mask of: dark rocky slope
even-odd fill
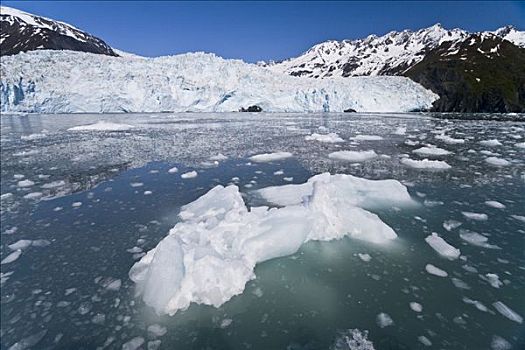
[[[0,9],[0,55],[11,55],[26,51],[49,49],[56,50],[67,50],[80,51],[113,56],[117,56],[110,46],[100,39],[78,29],[65,23],[30,14],[14,9],[2,6]]]
[[[433,110],[441,112],[494,112],[498,113],[517,112],[525,112],[525,50],[498,36],[483,33],[472,35],[463,40],[455,42],[446,42],[428,53],[424,59],[403,74],[418,82],[438,94],[441,98],[434,103]]]

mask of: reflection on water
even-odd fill
[[[494,303],[501,302],[518,314],[525,317],[525,301],[521,295],[525,284],[524,176],[525,168],[525,125],[513,122],[437,119],[419,115],[392,115],[195,114],[115,115],[1,116],[1,157],[1,260],[13,253],[12,244],[22,251],[16,260],[2,264],[1,321],[1,347],[6,349],[19,341],[18,347],[81,349],[133,347],[171,349],[325,349],[355,340],[373,342],[376,349],[415,349],[430,345],[437,348],[462,349],[497,348],[509,344],[517,349],[525,345],[525,326],[502,315]],[[310,242],[293,256],[271,260],[256,267],[256,279],[248,283],[245,292],[218,308],[196,305],[172,317],[158,316],[134,296],[134,286],[127,275],[132,264],[160,241],[177,221],[179,207],[196,199],[217,184],[237,183],[249,205],[260,205],[262,200],[250,194],[255,188],[305,182],[311,175],[326,171],[344,173],[375,179],[393,178],[404,182],[420,206],[410,209],[387,208],[377,214],[399,234],[396,243],[385,248],[350,239],[331,242]],[[430,143],[453,153],[436,159],[445,161],[453,168],[445,171],[418,170],[401,165],[401,158],[422,159],[411,151]],[[451,261],[439,257],[423,239],[435,231],[463,253],[460,259]],[[71,132],[67,128],[94,123],[102,119],[136,126],[132,130],[116,132]],[[355,163],[328,159],[328,153],[341,150],[373,150],[379,155],[370,161]],[[249,163],[248,155],[277,151],[293,152],[294,158],[268,163]],[[312,133],[336,132],[345,143],[323,143],[304,139]],[[477,233],[502,249],[490,249],[461,238]],[[447,272],[446,278],[429,274],[424,267],[429,263]],[[350,139],[358,134],[382,136],[382,141],[358,141]],[[504,158],[510,165],[498,167],[485,162],[488,157]],[[479,221],[464,215],[463,211],[487,215],[487,220]],[[389,316],[393,324],[385,326],[377,320],[381,312]],[[184,180],[179,175],[194,169],[199,176]],[[479,141],[497,139],[500,145],[486,146]],[[438,135],[447,135],[464,143],[451,143]],[[221,153],[229,159],[217,161],[209,159]],[[487,274],[496,275],[501,283],[491,283]],[[486,201],[496,201],[504,206],[487,205]]]

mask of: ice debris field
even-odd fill
[[[2,115],[1,121],[1,278],[2,348],[72,348],[82,344],[88,348],[159,349],[227,348],[234,343],[257,349],[374,349],[391,348],[518,349],[523,346],[525,263],[523,255],[525,213],[523,199],[525,181],[524,126],[519,122],[440,119],[427,115],[322,114],[316,115],[264,114],[147,114],[125,115]]]

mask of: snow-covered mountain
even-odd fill
[[[45,49],[81,51],[114,56],[117,55],[110,46],[100,39],[93,36],[66,23],[61,22],[27,13],[10,7],[0,6],[0,55],[12,55],[20,52]]]
[[[299,57],[293,58],[277,63],[271,63],[266,65],[270,70],[297,76],[306,76],[314,78],[340,76],[346,77],[353,76],[400,75],[419,62],[423,60],[427,53],[446,42],[462,41],[472,34],[460,29],[444,29],[439,23],[434,26],[416,31],[405,30],[400,32],[393,31],[383,36],[370,35],[366,39],[335,41],[327,41],[314,46]],[[525,47],[525,32],[517,30],[510,26],[498,29],[493,33],[521,47]]]
[[[348,109],[364,112],[400,112],[430,108],[437,95],[405,77],[367,77],[320,79],[294,77],[270,71],[264,68],[238,60],[226,60],[211,54],[197,53],[155,58],[114,57],[80,52],[66,51],[40,50],[3,57],[0,74],[0,102],[2,111],[37,112],[41,113],[84,112],[234,111],[254,105],[262,107],[263,111],[310,112],[341,112]]]

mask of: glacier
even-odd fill
[[[146,304],[154,308],[158,314],[174,314],[189,307],[191,303],[210,305],[218,307],[243,291],[247,282],[255,277],[254,268],[257,263],[292,254],[308,241],[325,241],[339,239],[345,236],[378,244],[386,244],[397,237],[396,233],[376,215],[360,207],[362,205],[411,205],[413,202],[405,186],[394,180],[367,180],[349,175],[324,173],[311,178],[303,185],[286,185],[284,192],[278,187],[267,188],[263,195],[271,195],[273,202],[292,203],[283,207],[271,208],[264,206],[247,208],[236,184],[224,187],[218,185],[196,200],[182,207],[179,216],[181,220],[159,244],[132,266],[128,276],[137,284],[137,291]]]
[[[147,112],[231,112],[257,104],[266,112],[341,112],[350,108],[360,112],[403,112],[429,109],[439,96],[407,78],[390,76],[319,79],[294,77],[239,60],[223,59],[213,54],[193,53],[154,58],[126,57],[117,57],[70,51],[39,50],[3,57],[0,72],[0,103],[2,112],[45,113],[90,113]]]

